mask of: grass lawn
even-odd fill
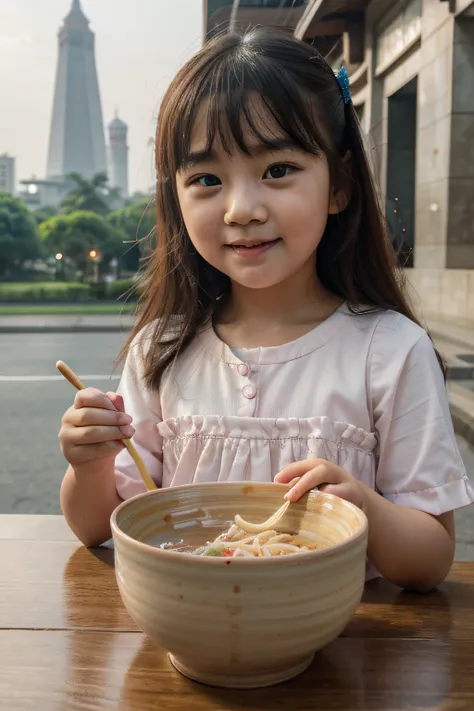
[[[112,303],[89,303],[62,304],[14,304],[0,303],[0,316],[35,315],[88,315],[129,314],[134,313],[136,306],[134,303],[123,304],[122,302]]]

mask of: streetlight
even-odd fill
[[[63,258],[63,254],[59,252],[55,254],[56,263],[55,278],[58,282],[60,273],[61,261]]]
[[[93,263],[93,280],[96,285],[99,281],[99,265],[101,258],[99,252],[95,249],[91,249],[88,254]]]

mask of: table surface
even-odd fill
[[[11,711],[93,711],[111,708],[122,711],[208,711],[222,709],[310,711],[473,711],[474,705],[474,563],[456,563],[447,581],[437,591],[425,596],[405,593],[382,579],[368,583],[359,610],[342,636],[318,654],[309,670],[292,682],[264,690],[246,691],[212,689],[187,680],[172,668],[164,651],[154,648],[129,618],[120,600],[113,567],[113,552],[107,549],[87,550],[80,545],[61,517],[0,515],[0,709]]]

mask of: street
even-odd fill
[[[46,514],[59,513],[58,493],[61,480],[67,465],[59,449],[57,437],[62,414],[72,404],[75,394],[73,387],[56,372],[55,363],[61,358],[89,385],[105,390],[116,389],[119,369],[114,370],[114,360],[126,338],[126,334],[114,333],[107,334],[97,333],[55,333],[49,334],[0,334],[0,413],[1,430],[0,483],[0,513],[31,513]]]
[[[71,386],[55,370],[56,360],[63,360],[89,385],[105,390],[115,390],[121,368],[114,369],[114,361],[128,333],[52,333],[48,334],[0,334],[0,422],[1,426],[0,483],[0,513],[23,513],[54,514],[60,512],[58,498],[60,484],[66,465],[59,448],[57,437],[62,414],[72,402],[75,394]],[[470,508],[461,510],[457,515],[458,560],[474,560],[474,513]],[[470,477],[474,480],[474,452],[463,440],[459,440],[462,455]]]

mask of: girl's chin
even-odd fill
[[[286,279],[278,279],[272,278],[270,281],[267,274],[267,278],[261,277],[263,278],[249,279],[235,278],[232,276],[230,276],[232,284],[237,286],[241,288],[256,290],[263,290],[272,289],[276,287]]]

